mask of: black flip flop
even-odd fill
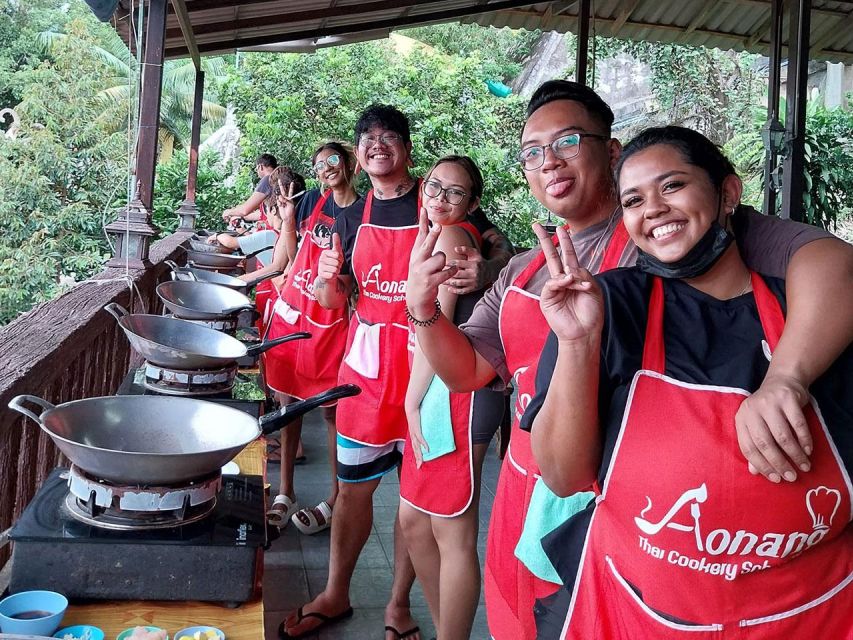
[[[416,626],[402,633],[392,626],[386,624],[385,628],[385,632],[390,632],[394,634],[395,638],[394,640],[403,640],[413,636],[421,630]]]
[[[315,627],[298,635],[292,635],[288,634],[285,628],[286,619],[281,622],[278,629],[278,635],[281,640],[295,640],[301,638],[306,638],[316,633],[321,629],[349,618],[353,615],[353,609],[350,607],[342,613],[335,616],[329,616],[315,612],[304,613],[301,606],[297,611],[297,625],[307,618],[317,618],[322,622]]]

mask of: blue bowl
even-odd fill
[[[220,629],[209,626],[193,626],[182,629],[173,635],[173,640],[178,640],[186,636],[193,638],[193,634],[197,632],[201,632],[201,640],[208,640],[204,632],[213,631],[218,634],[218,640],[225,640],[225,634]]]
[[[0,630],[5,633],[50,636],[58,629],[68,605],[68,600],[61,594],[50,591],[25,591],[7,597],[0,602]],[[43,614],[33,618],[18,618],[22,614],[34,615],[39,613]]]
[[[89,640],[104,640],[105,636],[104,631],[96,627],[89,625],[76,625],[63,628],[56,632],[53,637],[62,639],[67,635],[69,635],[76,639],[83,638],[87,630],[89,634]]]

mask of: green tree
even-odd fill
[[[0,323],[5,323],[35,303],[52,297],[61,289],[61,277],[83,279],[99,271],[109,250],[101,226],[117,199],[123,198],[127,181],[127,143],[123,133],[108,131],[98,117],[102,109],[95,97],[100,88],[100,77],[107,73],[103,63],[90,55],[83,24],[72,28],[79,29],[54,59],[17,73],[21,88],[19,110],[22,120],[21,130],[16,140],[0,138],[0,219],[4,232],[0,238]]]

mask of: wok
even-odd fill
[[[20,395],[9,401],[9,407],[36,421],[69,460],[84,472],[119,484],[148,486],[178,484],[214,473],[231,460],[248,444],[263,434],[268,435],[280,429],[312,409],[340,398],[356,395],[362,390],[354,385],[341,385],[310,398],[290,404],[258,420],[237,409],[202,400],[169,396],[107,396],[73,401],[56,406],[36,396]],[[38,416],[23,405],[26,401],[38,405],[44,410]]]
[[[202,266],[224,268],[234,268],[240,265],[246,256],[240,255],[214,253],[210,252],[200,252],[191,249],[187,251],[187,260]]]
[[[208,243],[202,240],[196,240],[191,238],[189,241],[190,248],[194,251],[206,253],[231,254],[232,253],[231,249],[217,243],[213,244]]]
[[[160,283],[156,288],[157,294],[167,307],[176,317],[188,320],[215,320],[232,316],[246,310],[254,310],[254,305],[248,297],[239,292],[224,286],[207,282],[174,281]]]
[[[272,272],[266,275],[247,281],[225,274],[192,267],[181,267],[172,261],[166,259],[165,263],[172,269],[172,280],[197,281],[208,282],[225,286],[245,294],[254,287],[267,280],[282,275],[282,271]]]
[[[238,340],[222,332],[189,321],[157,315],[139,314],[129,314],[126,309],[116,303],[110,303],[103,308],[115,317],[135,351],[152,364],[172,369],[193,370],[217,369],[228,366],[244,356],[256,356],[276,346],[292,340],[310,338],[312,334],[304,332],[294,333],[248,347]]]

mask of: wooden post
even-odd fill
[[[783,0],[772,0],[769,55],[767,127],[774,122],[778,122],[780,91],[783,7]],[[764,192],[763,213],[767,215],[775,215],[776,207],[777,190],[773,182],[777,161],[777,150],[770,145],[765,148],[764,181]]]
[[[179,208],[177,212],[181,220],[180,230],[192,230],[195,226],[195,219],[198,213],[198,209],[195,202],[198,164],[199,160],[199,146],[204,88],[204,72],[199,69],[196,73],[194,98],[188,166],[188,172],[185,199]]]
[[[590,7],[591,0],[580,0],[578,19],[578,25],[576,65],[575,80],[581,84],[586,84],[588,63],[589,33]]]
[[[150,213],[153,205],[153,192],[158,140],[162,77],[164,56],[165,34],[168,0],[150,0],[148,7],[148,22],[146,34],[142,75],[141,102],[139,125],[139,137],[136,158],[136,176],[140,184],[139,199]]]
[[[811,4],[811,0],[791,0],[790,5],[788,48],[786,127],[790,142],[783,166],[783,180],[781,217],[799,221],[804,219],[804,209],[803,196],[805,189],[804,169],[805,119],[806,110]]]

